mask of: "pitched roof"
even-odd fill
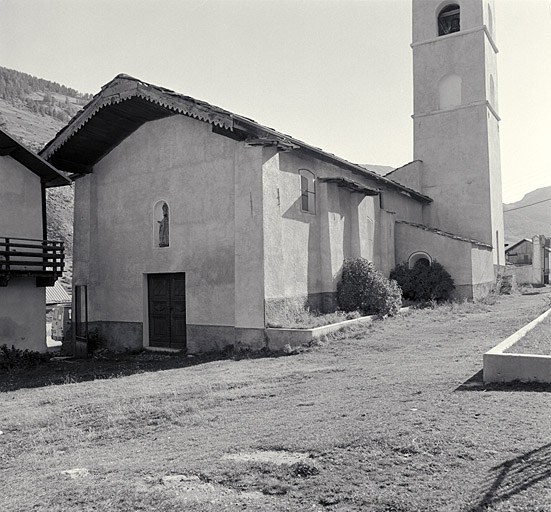
[[[533,243],[531,239],[525,238],[524,238],[510,246],[505,249],[505,253],[507,253],[521,244],[525,242],[527,242],[531,244]]]
[[[477,240],[464,237],[448,232],[435,228],[431,228],[424,225],[410,222],[402,220],[397,220],[396,223],[404,224],[427,231],[443,236],[457,240],[467,242],[486,248],[492,249],[492,245]]]
[[[10,156],[31,171],[40,177],[41,181],[48,187],[54,187],[59,186],[68,185],[72,182],[60,173],[49,163],[19,142],[4,131],[0,129],[0,156]]]
[[[189,116],[211,124],[214,131],[244,142],[249,145],[270,145],[286,151],[299,148],[317,158],[345,168],[356,174],[369,178],[380,184],[397,190],[421,202],[430,203],[431,198],[361,166],[350,162],[272,129],[261,125],[250,119],[209,104],[164,88],[143,82],[127,75],[119,74],[105,86],[45,147],[39,154],[62,170],[77,173],[90,173],[95,164],[134,131],[146,122],[178,114]]]
[[[71,297],[66,291],[60,281],[56,281],[53,287],[46,287],[46,304],[71,304]]]

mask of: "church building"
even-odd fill
[[[271,308],[302,299],[323,312],[336,308],[336,289],[344,259],[363,256],[387,276],[397,263],[437,260],[452,274],[459,297],[474,298],[486,295],[493,286],[497,269],[504,264],[497,98],[496,50],[491,0],[464,0],[448,3],[437,0],[413,0],[414,121],[414,160],[384,176],[234,113],[126,75],[118,75],[101,90],[40,153],[59,170],[73,172],[75,187],[73,302],[77,348],[93,328],[114,348],[157,348],[184,349],[191,353],[223,349],[228,346],[258,349],[266,346],[265,330]]]

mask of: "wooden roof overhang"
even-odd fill
[[[431,198],[356,164],[350,162],[246,118],[193,98],[179,94],[167,89],[143,82],[127,75],[118,75],[101,90],[41,151],[40,155],[61,170],[79,174],[90,173],[96,163],[139,127],[146,122],[178,114],[186,115],[210,123],[213,131],[244,143],[248,146],[271,146],[280,151],[300,150],[316,158],[347,169],[354,173],[373,180],[423,203],[433,202]]]
[[[344,188],[353,192],[358,192],[363,194],[367,196],[375,196],[379,195],[380,191],[360,184],[352,180],[346,178],[338,177],[323,177],[318,179],[320,182],[331,183],[335,183],[339,187]]]
[[[10,156],[35,174],[39,176],[41,181],[47,187],[54,187],[68,185],[72,182],[61,174],[49,163],[9,135],[0,129],[0,156]]]

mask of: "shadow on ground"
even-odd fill
[[[483,512],[489,507],[506,501],[539,483],[551,477],[551,442],[539,448],[512,459],[492,468],[487,478],[483,483],[481,494],[476,503],[468,512]],[[534,512],[548,510],[534,505]]]
[[[536,392],[551,392],[551,384],[532,382],[524,382],[516,381],[509,383],[484,383],[483,378],[483,370],[481,370],[475,374],[454,390],[455,392],[476,391],[480,391],[484,392],[489,391],[505,391],[509,392],[513,391]]]
[[[144,351],[139,353],[105,353],[100,356],[93,356],[86,359],[60,358],[55,357],[42,364],[29,367],[16,367],[9,370],[0,370],[0,392],[6,392],[21,389],[82,382],[101,379],[118,378],[140,373],[152,372],[189,367],[214,361],[269,357],[278,357],[286,354],[268,352],[242,353],[235,354],[231,352],[205,354],[194,356],[190,356],[183,353],[169,353]]]

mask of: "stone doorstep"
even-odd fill
[[[370,325],[377,316],[376,314],[367,316],[309,329],[273,328],[266,328],[266,333],[268,341],[267,347],[271,350],[278,351],[283,349],[285,345],[289,345],[295,347],[302,345],[307,345],[315,339],[319,338],[324,335],[336,332],[346,327],[360,324]],[[400,309],[399,314],[408,311],[411,307],[405,307]]]
[[[524,354],[505,353],[505,351],[517,342],[549,315],[551,314],[551,308],[534,320],[501,342],[483,355],[483,381],[486,383],[498,383],[511,382],[517,380],[525,382],[532,382],[551,383],[551,356],[544,355]]]

